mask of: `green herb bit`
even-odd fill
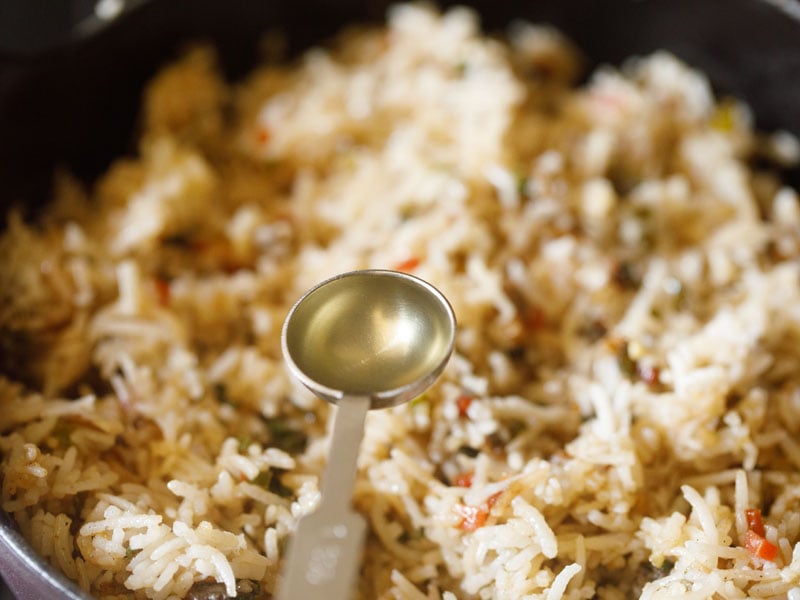
[[[263,418],[264,421],[269,431],[273,445],[291,454],[303,452],[307,446],[308,438],[307,434],[292,427],[286,418]]]
[[[264,471],[260,471],[257,476],[250,480],[250,483],[254,484],[267,490],[271,484],[272,479],[273,479],[271,471],[266,470]]]
[[[294,498],[294,490],[283,484],[281,476],[283,470],[275,469],[268,486],[269,491],[283,498]]]
[[[235,406],[235,405],[231,400],[228,394],[227,386],[223,382],[218,382],[213,385],[214,394],[216,398],[221,404],[225,404]]]
[[[284,471],[280,469],[262,471],[249,482],[283,498],[294,498],[294,490],[283,484],[280,476]]]
[[[593,343],[604,338],[608,331],[608,329],[602,321],[594,319],[581,326],[578,332],[581,336],[586,338],[588,342]]]
[[[718,103],[709,121],[711,127],[723,133],[727,133],[734,129],[736,122],[736,116],[737,108],[734,100],[726,99]]]
[[[511,440],[528,427],[525,422],[519,419],[511,419],[506,425],[509,434]]]
[[[518,193],[521,197],[525,197],[527,194],[529,180],[528,176],[520,172],[517,172],[516,177],[517,189]]]
[[[82,491],[73,496],[72,502],[72,506],[73,514],[80,515],[82,511],[84,505],[86,501],[87,493],[84,491]]]
[[[637,362],[629,355],[629,343],[626,341],[620,345],[620,347],[617,353],[617,362],[620,370],[627,378],[633,378],[637,373]]]
[[[428,401],[428,393],[426,392],[416,397],[409,402],[410,406],[414,406],[429,402]]]
[[[57,441],[59,447],[69,447],[72,443],[71,438],[71,434],[74,428],[71,424],[63,420],[59,420],[56,424],[51,432],[51,436]]]
[[[238,445],[238,452],[246,452],[249,447],[253,442],[253,441],[250,437],[243,435],[237,437]]]
[[[411,531],[403,531],[397,539],[398,542],[403,544],[419,540],[424,537],[424,530],[421,526]]]
[[[613,280],[622,288],[628,290],[635,290],[640,286],[641,282],[640,278],[633,264],[626,261],[621,261],[617,266],[613,274]]]
[[[188,248],[191,246],[192,240],[191,236],[186,233],[177,233],[163,238],[161,242],[165,245],[181,248]]]
[[[399,208],[398,213],[398,217],[401,223],[406,222],[415,217],[418,212],[418,208],[414,206],[404,206]]]
[[[467,457],[474,458],[480,454],[480,450],[469,446],[464,445],[458,448],[458,452],[467,456]]]

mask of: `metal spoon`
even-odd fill
[[[282,330],[282,348],[290,369],[299,380],[318,396],[337,405],[328,464],[323,477],[322,498],[317,510],[301,519],[289,547],[288,562],[279,596],[284,600],[301,600],[324,597],[329,600],[349,597],[360,562],[360,553],[366,526],[364,519],[351,505],[357,458],[367,409],[394,406],[411,400],[431,385],[444,368],[452,351],[455,331],[455,316],[446,298],[430,284],[408,274],[383,270],[365,270],[345,273],[324,281],[302,296],[288,314]]]

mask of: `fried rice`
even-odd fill
[[[459,323],[455,353],[435,387],[409,404],[368,414],[353,502],[370,524],[356,596],[363,599],[800,598],[800,201],[775,173],[800,158],[799,142],[786,132],[759,133],[746,104],[714,96],[706,78],[664,51],[597,70],[582,82],[579,50],[553,28],[515,22],[503,40],[485,36],[473,12],[405,4],[392,8],[385,27],[353,29],[293,62],[266,61],[241,83],[223,80],[212,49],[195,46],[156,75],[144,92],[138,153],[117,160],[90,186],[61,171],[52,203],[34,223],[11,212],[0,241],[0,476],[1,504],[36,551],[95,598],[270,598],[279,580],[287,543],[299,518],[315,509],[334,409],[290,379],[280,352],[280,326],[293,301],[320,280],[356,268],[386,268],[410,272],[438,286],[453,304]]]

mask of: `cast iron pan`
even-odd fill
[[[0,214],[5,215],[9,206],[18,206],[31,216],[44,204],[49,192],[53,167],[63,165],[88,182],[105,169],[113,158],[133,151],[132,142],[143,83],[188,41],[202,39],[217,45],[226,75],[234,80],[245,73],[255,60],[257,41],[264,30],[279,29],[288,33],[289,50],[293,55],[330,37],[346,23],[383,20],[389,0],[129,0],[120,17],[105,22],[92,16],[95,0],[1,0],[0,5]],[[800,4],[795,0],[467,0],[459,3],[478,8],[487,31],[500,31],[515,18],[554,24],[571,37],[591,61],[587,69],[599,63],[617,64],[628,56],[665,48],[708,74],[716,91],[745,99],[755,111],[757,127],[767,130],[786,129],[800,136]],[[74,585],[36,556],[15,530],[8,517],[0,512],[0,572],[21,600],[86,598]],[[784,173],[791,184],[800,185],[800,170]]]

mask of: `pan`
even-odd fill
[[[348,23],[382,21],[389,3],[382,0],[302,0],[263,2],[248,0],[149,0],[110,2],[73,1],[57,4],[17,1],[0,6],[0,207],[4,215],[12,205],[31,216],[46,203],[55,167],[65,167],[90,182],[116,157],[132,151],[143,84],[187,42],[199,39],[210,42],[219,50],[221,64],[229,79],[241,78],[257,57],[258,38],[267,30],[285,32],[290,56],[323,42]],[[485,30],[499,31],[516,18],[555,25],[576,42],[591,66],[604,63],[618,64],[629,56],[666,49],[707,74],[716,92],[744,99],[753,110],[758,128],[769,131],[782,128],[800,136],[800,3],[789,0],[469,0],[463,3],[479,11]],[[0,513],[0,572],[16,597],[22,600],[87,598],[86,594],[32,551],[6,514]],[[783,173],[790,184],[800,183],[797,169]]]

